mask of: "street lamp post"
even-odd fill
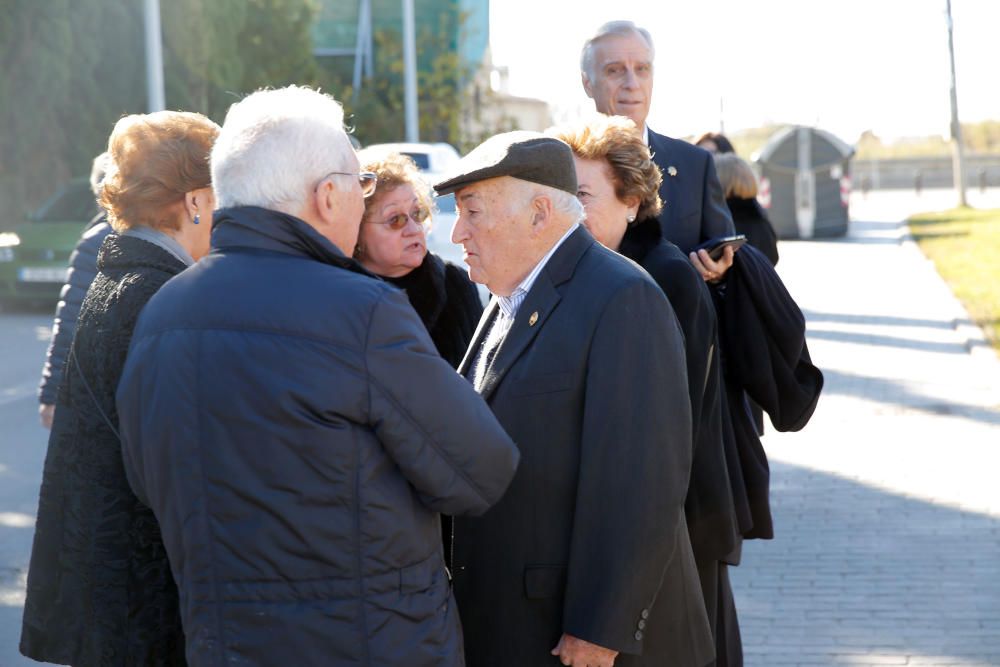
[[[413,0],[402,0],[403,28],[404,85],[404,98],[406,138],[407,142],[419,142],[419,128],[418,121],[415,31],[414,9]]]
[[[948,44],[950,60],[950,82],[951,132],[953,159],[953,172],[954,186],[958,194],[958,203],[960,207],[966,207],[967,203],[965,182],[963,144],[958,110],[952,18],[951,9],[951,0],[946,0],[946,17],[948,33]]]
[[[144,8],[145,39],[147,74],[147,91],[148,111],[153,112],[165,109],[165,102],[162,45],[159,0],[145,0]]]

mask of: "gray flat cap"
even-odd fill
[[[452,175],[434,186],[438,195],[448,194],[476,182],[498,177],[507,176],[560,189],[576,196],[577,184],[573,154],[569,145],[558,139],[535,132],[515,131],[492,136],[459,161]]]

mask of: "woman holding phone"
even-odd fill
[[[583,125],[557,129],[554,135],[569,144],[574,153],[578,184],[578,196],[586,211],[585,225],[599,242],[640,264],[660,286],[672,305],[685,336],[686,359],[693,428],[693,460],[685,512],[690,541],[701,580],[704,601],[716,644],[717,666],[740,664],[739,634],[726,560],[739,545],[739,528],[733,492],[739,489],[738,453],[727,452],[723,432],[723,389],[718,348],[716,311],[710,290],[687,256],[676,246],[662,237],[657,217],[662,205],[658,195],[662,176],[634,123],[628,118],[601,116]],[[731,482],[729,469],[733,468],[737,477]]]

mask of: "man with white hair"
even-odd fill
[[[511,132],[491,138],[460,161],[456,175],[434,186],[439,194],[455,192],[459,213],[451,240],[464,246],[471,279],[486,286],[494,294],[459,370],[475,385],[521,450],[522,462],[504,498],[481,518],[458,518],[454,521],[452,566],[469,667],[544,667],[555,662],[582,667],[675,665],[701,667],[711,659],[711,639],[684,520],[684,501],[691,462],[691,422],[682,335],[671,306],[655,283],[639,267],[596,242],[583,226],[572,152],[563,141],[532,132]],[[684,564],[667,572],[671,560]]]
[[[705,150],[683,141],[656,133],[646,125],[653,88],[654,43],[649,32],[630,21],[612,21],[603,25],[584,44],[581,55],[581,78],[585,93],[594,100],[596,110],[604,114],[627,116],[642,130],[655,162],[664,174],[659,192],[663,205],[659,218],[664,237],[689,255],[690,260],[707,282],[720,281],[732,263],[733,249],[726,248],[721,259],[714,262],[705,250],[694,252],[696,245],[713,238],[736,234],[710,154]]]
[[[211,155],[213,182],[222,209],[216,213],[212,254],[162,288],[139,319],[117,397],[126,472],[137,497],[152,507],[161,528],[180,599],[190,665],[413,665],[422,667],[464,665],[459,622],[444,564],[439,512],[480,514],[501,497],[515,470],[519,453],[480,397],[439,355],[404,293],[374,278],[351,259],[366,197],[375,187],[374,175],[362,173],[344,129],[341,106],[327,95],[295,86],[255,93],[232,106]]]

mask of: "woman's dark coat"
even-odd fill
[[[716,291],[725,382],[732,427],[736,438],[751,515],[751,525],[744,532],[744,538],[773,538],[773,527],[769,504],[769,470],[766,455],[752,422],[747,397],[762,408],[778,431],[797,431],[804,427],[815,409],[823,384],[823,374],[811,362],[805,338],[806,328],[805,318],[765,255],[749,244],[736,253],[733,265],[727,273],[724,288]]]
[[[256,207],[237,207],[216,212],[212,253],[166,285],[149,303],[138,324],[118,393],[125,464],[132,487],[156,512],[181,595],[188,659],[193,666],[255,665],[285,667],[369,666],[450,667],[463,664],[460,622],[444,566],[438,512],[480,514],[500,498],[515,472],[518,451],[483,401],[439,355],[404,293],[369,274],[301,219]]]
[[[428,252],[421,265],[404,276],[397,278],[386,278],[387,281],[405,290],[411,304],[428,330],[438,352],[453,368],[457,368],[465,354],[483,311],[483,306],[477,289],[463,269]]]
[[[89,287],[96,275],[98,253],[105,238],[112,230],[106,219],[106,213],[101,213],[88,226],[70,257],[66,282],[62,288],[53,323],[52,338],[47,352],[39,390],[39,403],[47,405],[54,405],[70,345],[72,341],[81,305]]]
[[[157,523],[151,511],[136,499],[126,480],[117,430],[118,420],[114,397],[135,324],[142,307],[167,280],[185,268],[183,263],[158,246],[132,237],[113,235],[107,237],[98,257],[98,273],[83,302],[66,372],[60,387],[54,424],[46,457],[28,579],[20,651],[35,660],[85,667],[127,667],[184,664],[184,649],[177,595]]]
[[[734,197],[726,198],[726,203],[732,215],[736,233],[746,235],[748,243],[756,248],[765,255],[773,266],[778,263],[779,257],[777,246],[777,237],[772,225],[760,205],[755,198],[746,199]]]
[[[697,560],[722,560],[736,547],[739,538],[722,432],[722,388],[717,337],[717,319],[710,291],[688,259],[677,246],[661,238],[657,219],[649,219],[628,228],[619,252],[637,263],[650,274],[664,292],[673,307],[684,334],[685,348],[692,413],[694,459],[685,507],[691,544]]]

